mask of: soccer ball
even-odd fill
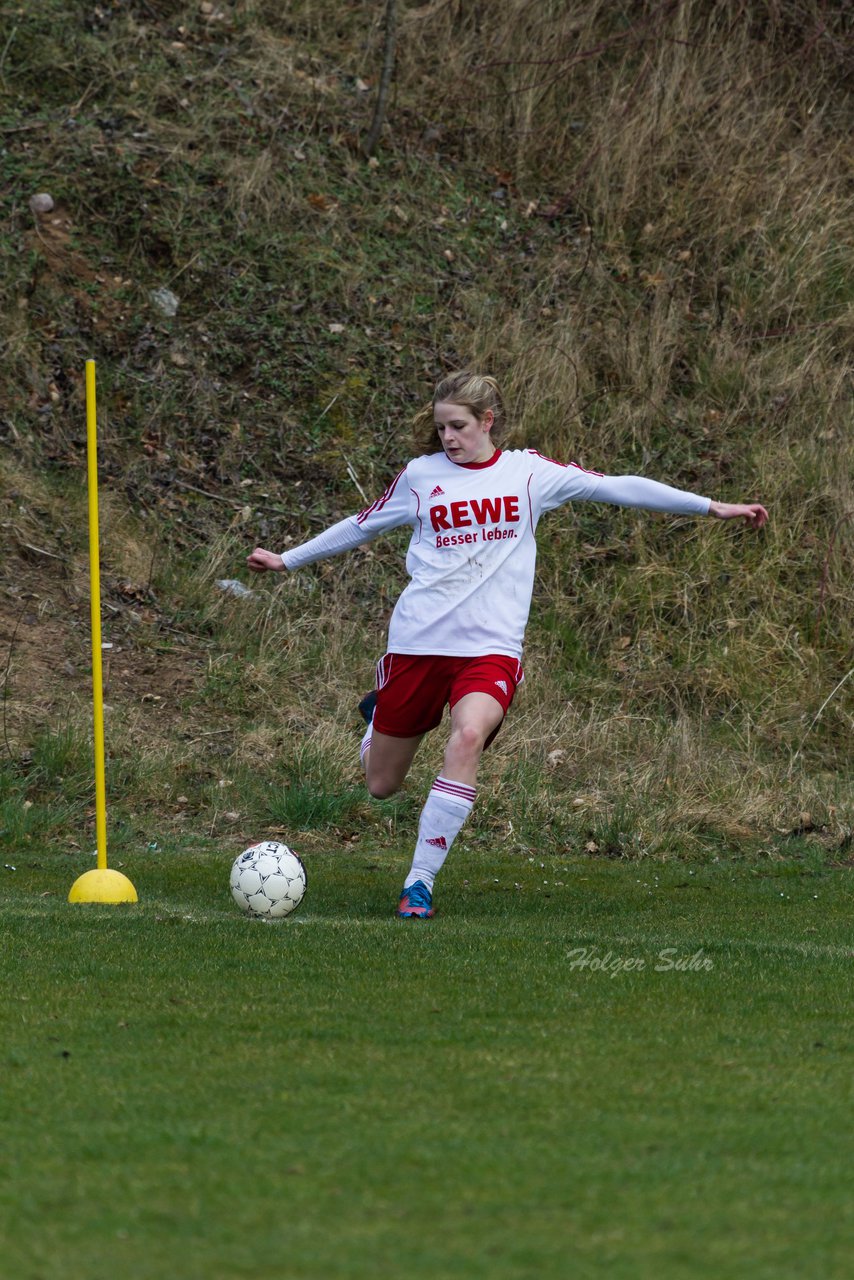
[[[306,870],[300,858],[285,844],[270,840],[251,846],[235,859],[231,870],[230,885],[232,894],[239,907],[249,915],[266,919],[280,919],[293,912],[301,903],[307,888]]]

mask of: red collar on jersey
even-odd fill
[[[488,460],[481,462],[462,463],[458,465],[467,469],[483,469],[492,466],[497,462],[501,455],[501,450],[496,447],[494,454]]]

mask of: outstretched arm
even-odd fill
[[[741,517],[752,527],[756,529],[762,528],[768,520],[767,510],[760,504],[731,504],[712,501],[709,508],[709,514],[721,520],[727,520]]]
[[[735,504],[718,502],[641,477],[627,476],[600,476],[591,495],[594,499],[629,507],[638,507],[675,514],[710,515],[723,520],[742,518],[753,528],[761,529],[768,520],[767,510],[760,504]]]
[[[710,515],[723,520],[741,517],[755,529],[762,528],[768,519],[768,512],[759,504],[734,504],[718,502],[694,493],[674,488],[658,481],[636,476],[614,476],[585,470],[576,464],[564,465],[542,456],[535,450],[527,450],[537,481],[537,489],[542,510],[549,510],[566,502],[580,500],[605,502],[613,505],[657,511],[670,514],[701,516]]]
[[[338,554],[369,542],[381,533],[412,521],[409,510],[411,491],[406,483],[399,483],[406,473],[404,468],[394,479],[380,498],[359,514],[346,517],[304,543],[279,554],[258,547],[247,557],[247,566],[254,572],[293,570],[320,559]]]
[[[369,541],[379,530],[366,530],[359,523],[358,517],[350,516],[338,522],[307,542],[282,554],[278,554],[259,547],[252,552],[247,559],[247,566],[255,572],[278,571],[297,568],[319,559],[338,554]]]

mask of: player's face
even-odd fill
[[[434,407],[434,419],[439,439],[446,454],[454,463],[461,464],[486,461],[493,456],[495,449],[490,434],[494,421],[494,414],[488,409],[481,420],[468,407],[450,402],[439,402]]]

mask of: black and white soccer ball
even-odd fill
[[[300,905],[307,889],[307,877],[305,867],[298,855],[284,843],[268,840],[250,847],[236,858],[231,869],[230,884],[232,894],[239,907],[249,915],[266,919],[278,919],[289,915]]]

